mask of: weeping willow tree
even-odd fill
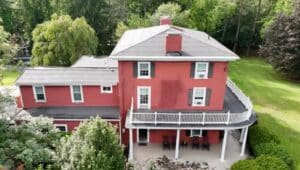
[[[32,66],[68,66],[72,64],[82,55],[92,55],[96,53],[96,49],[98,44],[98,40],[93,29],[88,25],[86,21],[83,17],[72,20],[70,16],[66,15],[61,16],[53,15],[50,21],[47,21],[37,26],[32,33],[33,37],[33,45],[32,54],[33,54],[31,62]]]

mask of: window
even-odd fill
[[[37,102],[45,102],[46,100],[44,86],[33,86],[33,90],[36,103]]]
[[[55,127],[61,131],[66,132],[67,132],[67,125],[65,124],[55,124]]]
[[[138,78],[150,78],[151,64],[150,62],[138,62]]]
[[[206,89],[207,88],[198,87],[200,88],[194,88],[193,91],[192,105],[195,106],[203,106],[205,105]]]
[[[83,102],[82,86],[78,85],[73,85],[71,86],[72,102]]]
[[[112,93],[112,86],[101,86],[101,93]]]
[[[207,78],[208,74],[208,62],[196,62],[195,69],[195,79],[203,79]]]
[[[194,137],[202,137],[202,130],[200,129],[192,129],[191,131],[191,135],[189,136]]]
[[[138,108],[143,109],[150,109],[151,93],[151,88],[149,87],[138,87],[138,93],[137,91],[138,97],[137,96],[138,103],[137,101],[138,105]]]

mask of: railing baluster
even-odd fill
[[[180,126],[181,122],[181,112],[179,112],[178,123]]]
[[[205,112],[203,112],[203,116],[202,125],[206,124],[205,123]]]
[[[157,123],[157,112],[154,113],[155,119],[155,126]]]
[[[226,124],[228,125],[230,121],[230,110],[228,110],[227,115],[227,123]]]

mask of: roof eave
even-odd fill
[[[223,57],[217,56],[174,56],[159,56],[155,57],[149,56],[109,56],[113,59],[115,59],[121,61],[150,61],[148,60],[155,61],[234,61],[240,59],[240,57],[238,56],[227,56]]]

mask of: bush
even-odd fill
[[[255,160],[247,159],[249,160],[241,160],[233,164],[230,169],[233,170],[262,170]]]
[[[258,157],[257,157],[255,161],[256,161],[256,162],[262,169],[269,170],[269,169],[272,170],[289,170],[289,168],[287,164],[281,159],[277,157],[273,156],[266,155],[262,155]]]
[[[276,136],[265,129],[263,129],[259,126],[255,125],[257,126],[252,126],[249,130],[249,142],[251,149],[254,149],[254,146],[259,144],[266,143],[280,143],[280,142],[277,136]]]
[[[268,155],[275,156],[283,160],[290,168],[290,169],[294,169],[294,160],[290,154],[285,150],[285,148],[275,143],[264,143],[256,145],[255,145],[253,150],[255,155],[255,156]]]

